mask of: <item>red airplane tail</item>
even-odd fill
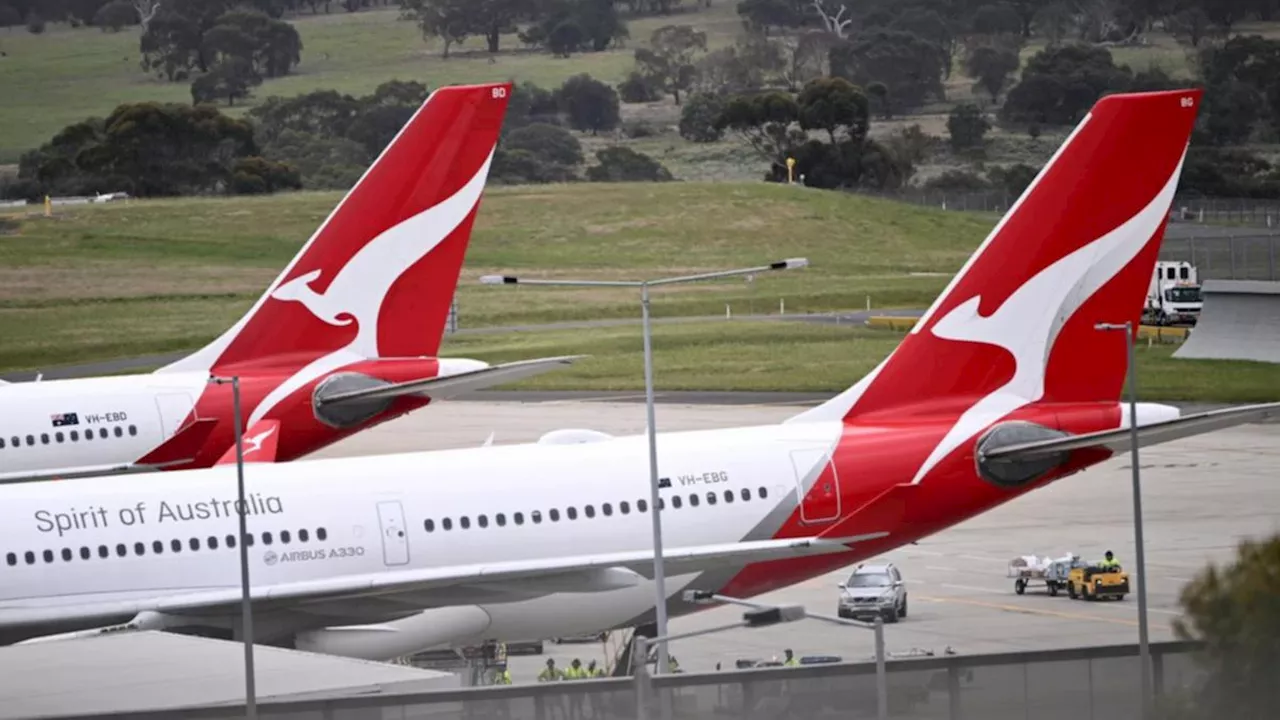
[[[211,344],[159,372],[217,371],[282,365],[302,366],[324,355],[340,353],[353,359],[434,356],[438,351],[509,98],[510,83],[445,87],[433,92],[258,301],[239,322]]]
[[[1112,95],[1100,99],[894,352],[858,384],[821,406],[798,416],[791,421],[838,420],[874,423],[909,417],[962,415],[956,430],[984,424],[1033,403],[1089,403],[1117,401],[1124,386],[1127,363],[1123,333],[1098,330],[1096,325],[1132,323],[1137,327],[1202,93],[1197,90]]]

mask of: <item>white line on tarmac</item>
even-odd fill
[[[955,568],[950,567],[938,566],[925,566],[926,569],[930,570],[948,572],[954,572]]]

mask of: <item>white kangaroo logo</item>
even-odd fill
[[[261,450],[262,443],[276,431],[277,427],[272,425],[272,427],[253,436],[248,436],[244,438],[244,444],[251,446],[244,451],[245,455]]]
[[[442,202],[386,230],[362,247],[337,273],[324,293],[317,293],[310,285],[322,276],[322,270],[311,271],[282,284],[269,295],[276,300],[300,303],[317,318],[330,325],[341,327],[355,322],[358,328],[356,338],[346,348],[365,357],[378,357],[377,339],[377,320],[385,297],[394,283],[412,266],[427,255],[458,227],[476,205],[483,191],[493,154],[492,150],[478,171],[459,191]]]
[[[922,465],[912,482],[918,484],[937,463],[963,442],[1002,417],[1043,397],[1046,366],[1058,333],[1078,308],[1129,264],[1154,236],[1171,204],[1182,166],[1181,159],[1164,186],[1144,208],[1119,226],[1040,271],[1006,299],[992,315],[983,317],[978,312],[982,296],[975,296],[958,305],[934,324],[930,331],[938,338],[995,345],[1015,357],[1015,372],[1008,382],[984,397],[964,412]]]

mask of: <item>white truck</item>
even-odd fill
[[[1158,261],[1152,276],[1143,315],[1143,323],[1155,325],[1166,325],[1195,324],[1202,307],[1201,287],[1198,281],[1196,268],[1188,262]]]

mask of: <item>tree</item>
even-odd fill
[[[125,27],[139,23],[137,12],[132,3],[127,0],[114,0],[102,6],[94,15],[93,24],[105,31],[117,32]]]
[[[897,110],[918,107],[932,98],[941,98],[944,92],[942,82],[946,64],[945,51],[937,45],[912,34],[898,31],[876,31],[857,36],[851,41],[835,46],[830,52],[831,74],[845,78],[856,85],[867,87],[874,82],[880,82],[888,88],[887,103]]]
[[[1020,82],[1010,91],[1001,112],[1002,119],[1012,122],[1030,122],[1055,125],[1070,125],[1078,122],[1104,93],[1126,91],[1132,80],[1132,74],[1128,66],[1116,66],[1107,48],[1079,44],[1046,48],[1031,58],[1023,72]]]
[[[659,88],[654,87],[653,82],[638,71],[633,70],[623,82],[619,83],[617,88],[621,101],[625,103],[642,103],[653,102],[662,98]]]
[[[1180,599],[1185,615],[1174,621],[1175,632],[1183,639],[1200,640],[1204,646],[1197,655],[1198,664],[1206,674],[1203,682],[1189,702],[1190,716],[1200,718],[1235,718],[1249,720],[1273,717],[1280,700],[1280,685],[1275,682],[1275,668],[1280,666],[1280,535],[1263,541],[1244,540],[1238,547],[1235,561],[1223,567],[1210,565],[1183,588]]]
[[[801,3],[796,0],[743,0],[737,4],[737,11],[746,26],[767,36],[774,30],[799,28],[804,22],[804,9]]]
[[[443,45],[442,57],[448,59],[451,46],[463,42],[475,29],[474,14],[476,4],[474,0],[401,0],[401,19],[411,20],[418,26],[424,41],[434,37],[440,39]]]
[[[557,103],[562,112],[566,115],[572,128],[583,131],[589,131],[594,135],[603,130],[607,131],[616,128],[620,120],[620,104],[618,95],[612,87],[584,73],[568,78],[557,92]]]
[[[1045,5],[1036,12],[1033,18],[1034,26],[1039,34],[1046,38],[1050,47],[1060,44],[1072,27],[1075,19],[1073,7],[1065,0],[1059,0]]]
[[[991,128],[991,124],[979,108],[971,103],[964,103],[954,107],[949,113],[947,126],[951,144],[954,149],[961,150],[983,146],[985,133]]]
[[[674,180],[671,173],[653,158],[628,148],[620,146],[612,146],[595,152],[599,164],[587,168],[586,177],[590,182],[661,182]]]
[[[838,38],[843,39],[847,37],[849,27],[852,22],[852,16],[845,16],[849,8],[842,2],[831,3],[838,7],[829,7],[826,0],[811,0],[811,6],[818,15],[826,31]]]
[[[603,51],[615,43],[630,36],[625,23],[619,18],[612,0],[545,0],[540,12],[541,19],[534,25],[520,33],[521,40],[531,46],[543,47],[558,56],[567,57],[574,52],[587,51]]]
[[[202,75],[192,83],[191,92],[195,104],[215,102],[220,99],[226,99],[228,106],[233,106],[235,100],[249,97],[251,88],[262,83],[262,78],[257,73],[250,62],[240,57],[228,57],[212,67],[209,72]]]
[[[726,101],[720,114],[715,123],[715,128],[720,131],[732,130],[746,143],[771,165],[771,174],[785,176],[785,161],[793,147],[799,147],[806,139],[805,133],[793,126],[799,121],[800,107],[790,94],[778,91],[768,93],[734,96]]]
[[[973,49],[965,58],[966,72],[975,79],[974,90],[981,89],[990,95],[993,102],[997,102],[1010,76],[1020,67],[1020,60],[1017,52],[984,46]]]
[[[522,150],[545,162],[571,168],[582,164],[584,160],[581,144],[570,132],[561,127],[542,123],[534,123],[513,130],[503,141],[503,148],[509,151]]]
[[[301,189],[302,185],[298,171],[289,164],[271,161],[257,156],[238,158],[232,168],[231,181],[231,190],[237,194],[265,194],[290,189],[294,190]]]
[[[695,53],[707,51],[707,34],[686,25],[662,27],[654,31],[650,40],[650,47],[635,50],[635,59],[638,71],[652,85],[671,93],[676,104],[680,105],[680,92],[689,88],[696,78]]]
[[[690,96],[682,109],[678,128],[680,136],[688,141],[702,143],[716,142],[723,137],[723,129],[716,127],[716,120],[722,111],[724,103],[720,96],[703,92]]]
[[[1020,197],[1038,174],[1038,169],[1023,163],[1016,163],[1008,166],[994,166],[988,172],[988,180],[995,186],[1004,190],[1010,199]]]
[[[862,139],[866,136],[870,124],[868,99],[861,91],[846,80],[837,76],[813,80],[807,83],[797,98],[799,110],[798,121],[803,130],[825,130],[832,144],[836,144],[838,133],[846,138]]]
[[[22,16],[20,12],[12,6],[5,4],[0,4],[0,27],[11,28],[22,24]]]

